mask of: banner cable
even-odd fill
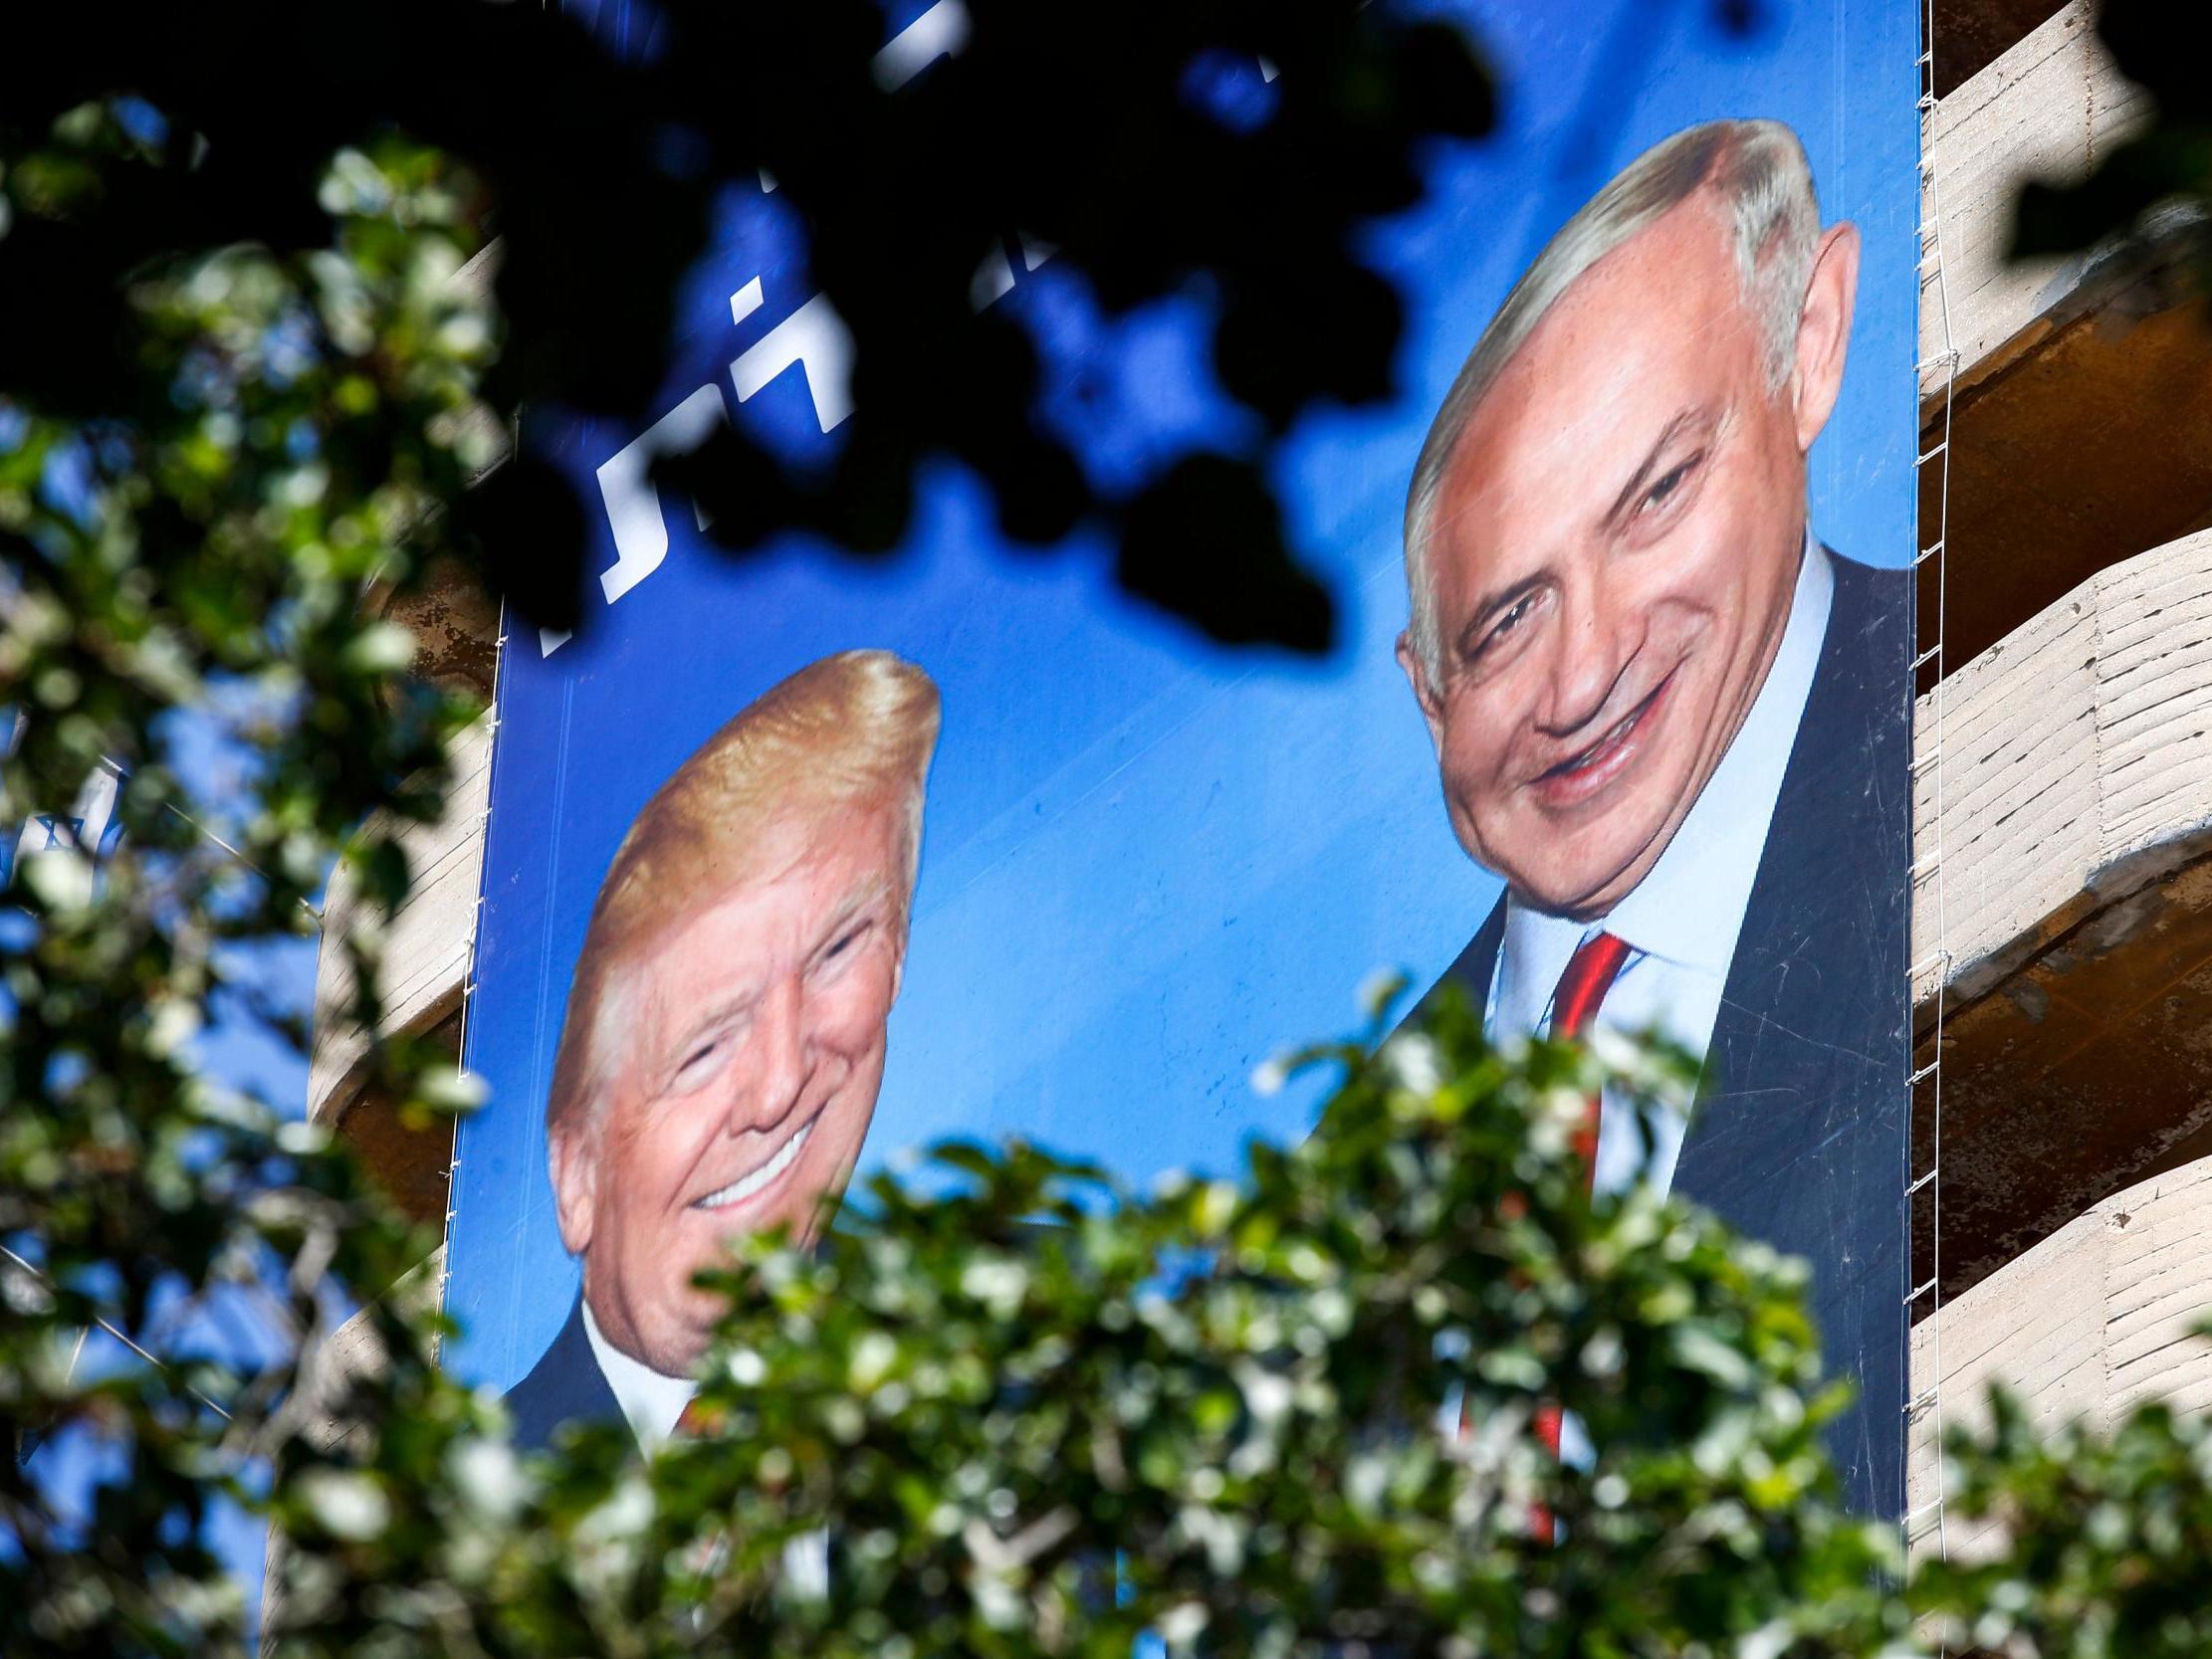
[[[489,864],[490,803],[500,751],[501,700],[505,663],[511,630],[510,606],[503,596],[499,629],[494,645],[492,698],[484,716],[489,752],[486,757],[486,807],[476,815],[474,833],[478,843],[478,875],[476,893],[469,915],[467,958],[462,980],[456,1067],[465,1078],[467,1071],[469,1017],[476,993]],[[451,1270],[453,1230],[458,1211],[458,1189],[455,1177],[460,1163],[460,1136],[465,1114],[455,1115],[446,1172],[447,1194],[436,1294],[436,1311],[446,1315]]]
[[[1915,568],[1933,564],[1933,627],[1921,626],[1920,637],[1930,642],[1913,661],[1913,672],[1932,666],[1934,682],[1926,699],[1914,696],[1913,781],[1931,772],[1925,812],[1914,810],[1914,825],[1929,824],[1933,848],[1911,865],[1912,910],[1917,913],[1923,896],[1933,909],[1933,949],[1907,969],[1909,999],[1926,971],[1934,974],[1926,1064],[1907,1063],[1907,1141],[1903,1217],[1905,1259],[1912,1261],[1914,1202],[1925,1189],[1930,1218],[1929,1276],[1905,1297],[1908,1331],[1912,1305],[1926,1297],[1926,1385],[1906,1384],[1907,1468],[1911,1466],[1910,1433],[1923,1418],[1931,1419],[1932,1496],[1904,1516],[1904,1543],[1909,1551],[1930,1538],[1939,1558],[1948,1559],[1943,1443],[1941,1240],[1942,1046],[1950,957],[1944,888],[1946,808],[1944,746],[1948,664],[1945,655],[1948,507],[1953,398],[1959,354],[1952,335],[1944,257],[1936,147],[1935,31],[1934,0],[1922,0],[1918,171],[1922,211],[1916,238],[1921,349],[1925,349],[1927,305],[1932,287],[1939,348],[1916,364],[1916,400],[1923,409],[1932,394],[1940,393],[1939,433],[1915,458],[1915,478],[1935,468],[1934,538],[1915,549]],[[1921,1121],[1918,1099],[1924,1088],[1929,1139],[1928,1166],[1915,1175],[1913,1150]],[[1908,1335],[1907,1369],[1917,1348]]]

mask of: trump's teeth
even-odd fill
[[[815,1123],[810,1120],[788,1139],[770,1160],[738,1180],[696,1201],[694,1207],[710,1209],[736,1204],[766,1188],[796,1159],[810,1136]]]

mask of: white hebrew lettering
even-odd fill
[[[727,414],[718,390],[712,383],[699,388],[596,470],[616,554],[615,563],[599,575],[606,602],[613,604],[661,565],[668,550],[668,534],[659,497],[650,480],[650,466],[660,456],[695,449]],[[542,657],[550,655],[572,636],[565,630],[540,629]]]
[[[668,549],[668,535],[659,498],[648,476],[652,463],[660,456],[694,450],[726,415],[718,390],[712,384],[698,388],[639,437],[596,470],[617,552],[616,563],[600,575],[601,586],[609,605],[618,600],[661,565]]]
[[[964,0],[939,0],[890,40],[879,52],[873,64],[873,76],[883,91],[897,90],[937,59],[958,54],[968,43],[972,21]]]
[[[1014,274],[1003,247],[994,246],[972,277],[970,297],[973,310],[980,311],[994,304],[1011,290],[1015,282]]]
[[[731,363],[730,370],[739,402],[747,402],[793,363],[802,367],[821,432],[828,433],[851,414],[850,379],[853,351],[849,331],[825,295],[816,295]]]

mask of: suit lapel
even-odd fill
[[[1486,1021],[1486,1011],[1505,929],[1506,899],[1502,892],[1491,912],[1458,957],[1448,966],[1438,982],[1423,998],[1418,1011],[1427,1011],[1446,984],[1458,985],[1477,1018]]]
[[[599,1366],[583,1323],[580,1293],[560,1331],[525,1378],[506,1397],[513,1420],[515,1444],[526,1450],[546,1450],[562,1424],[622,1421],[621,1406]]]
[[[1829,1339],[1828,1374],[1854,1374],[1861,1399],[1829,1437],[1853,1501],[1863,1512],[1893,1516],[1902,1508],[1901,1463],[1904,1125],[1909,1013],[1905,1000],[1906,901],[1909,826],[1908,672],[1910,597],[1908,577],[1836,560],[1836,590],[1819,668],[1784,778],[1713,1031],[1699,1106],[1676,1169],[1675,1190],[1710,1207],[1739,1230],[1813,1264],[1812,1312]],[[1867,1340],[1895,1324],[1897,1340]]]
[[[1702,1105],[1684,1147],[1681,1178],[1712,1182],[1721,1176],[1701,1153],[1743,1132],[1737,1123],[1753,1108],[1766,1120],[1814,1110],[1839,1081],[1895,1090],[1903,1074],[1888,1063],[1902,1051],[1905,897],[1902,878],[1909,856],[1907,726],[1892,703],[1906,697],[1908,587],[1896,573],[1875,572],[1832,554],[1838,579],[1822,656],[1780,792],[1711,1037]],[[1881,1034],[1870,1052],[1869,1031]]]

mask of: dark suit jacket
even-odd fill
[[[1903,1513],[1907,1259],[1903,1249],[1910,1014],[1907,1003],[1911,591],[1909,572],[1875,570],[1832,554],[1835,583],[1829,623],[1716,1017],[1699,1096],[1672,1186],[1745,1232],[1813,1265],[1812,1308],[1824,1337],[1828,1375],[1852,1378],[1859,1397],[1828,1438],[1856,1511],[1892,1520]],[[1503,898],[1446,975],[1484,1007],[1505,930]]]
[[[616,1423],[624,1420],[620,1404],[601,1370],[585,1332],[580,1293],[565,1323],[530,1372],[505,1395],[514,1425],[514,1443],[519,1450],[536,1451],[549,1449],[557,1429],[569,1422]]]

